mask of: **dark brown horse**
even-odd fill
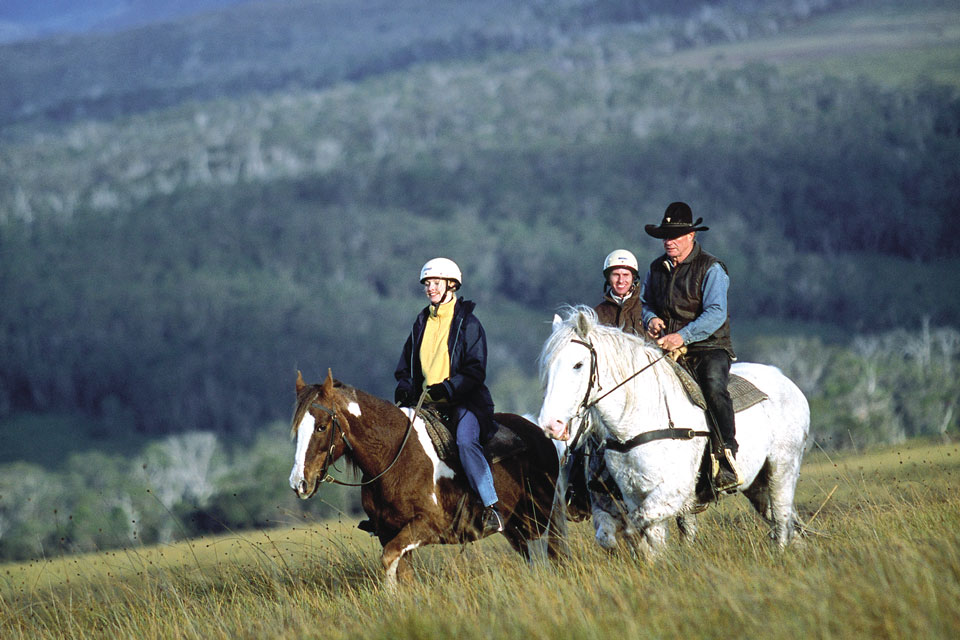
[[[412,410],[403,410],[386,401],[334,380],[330,371],[323,384],[306,385],[299,372],[296,380],[297,403],[291,430],[297,443],[295,460],[289,481],[292,488],[303,500],[314,495],[332,463],[343,456],[362,472],[361,493],[363,507],[370,520],[369,526],[384,546],[381,559],[390,587],[410,572],[405,554],[426,544],[456,544],[480,539],[481,503],[470,489],[459,463],[441,461],[420,416],[411,421]],[[516,551],[530,559],[527,543],[547,534],[547,552],[552,557],[565,553],[565,523],[560,509],[552,523],[550,519],[558,470],[557,450],[536,425],[518,415],[495,414],[496,422],[518,435],[523,451],[496,459],[490,464],[504,522],[504,535]]]

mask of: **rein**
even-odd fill
[[[575,449],[584,431],[582,424],[589,409],[596,406],[600,401],[625,384],[668,356],[669,352],[664,353],[641,368],[592,401],[589,400],[595,381],[599,392],[602,388],[599,383],[598,364],[598,357],[594,346],[590,342],[572,339],[571,342],[579,344],[587,348],[591,354],[590,377],[585,395],[574,417],[580,416],[581,426],[569,448]],[[691,429],[678,429],[673,426],[673,422],[669,415],[669,405],[667,405],[669,428],[641,433],[625,442],[612,438],[607,438],[603,446],[611,450],[623,453],[648,442],[663,439],[672,439],[689,440],[699,436],[710,436],[710,431],[698,431]]]
[[[326,482],[346,486],[356,487],[368,485],[380,479],[395,466],[408,440],[413,427],[413,421],[419,413],[427,393],[425,389],[419,399],[412,418],[408,420],[408,424],[402,441],[392,462],[381,472],[372,478],[358,483],[350,483],[337,480],[327,473],[335,446],[335,433],[331,440],[326,461],[319,474],[322,478],[321,482]],[[354,452],[354,447],[350,444],[334,410],[313,401],[310,407],[322,410],[331,416],[332,424],[340,434],[342,440],[347,448]]]

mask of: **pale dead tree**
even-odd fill
[[[820,340],[813,340],[796,337],[789,337],[780,342],[777,349],[769,354],[766,358],[770,363],[782,369],[808,396],[816,393],[827,366],[828,359],[824,354],[824,348]]]
[[[937,345],[943,358],[944,373],[949,377],[952,373],[954,361],[960,353],[960,332],[951,328],[945,328],[937,331],[934,337]]]
[[[226,467],[216,460],[215,455],[219,448],[216,436],[210,432],[193,432],[171,436],[149,447],[137,465],[138,473],[142,474],[151,492],[166,509],[170,510],[180,502],[192,499],[201,507],[205,506],[216,490],[216,481],[226,473]],[[165,518],[158,534],[159,539],[164,542],[172,539],[174,523]]]
[[[856,336],[853,342],[853,350],[862,357],[865,378],[863,382],[864,390],[867,394],[872,395],[876,393],[878,376],[879,362],[882,352],[882,347],[881,340],[875,337],[869,336]]]

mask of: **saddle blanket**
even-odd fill
[[[737,413],[755,405],[764,400],[768,399],[768,396],[749,381],[742,377],[731,373],[729,377],[728,390],[733,401],[734,412]],[[706,403],[699,385],[686,368],[669,358],[664,359],[671,363],[691,401],[702,409],[706,410]]]

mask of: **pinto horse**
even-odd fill
[[[405,555],[426,544],[457,544],[480,539],[482,504],[473,493],[458,462],[446,463],[440,459],[421,418],[405,409],[333,379],[331,371],[322,384],[305,384],[299,372],[296,383],[297,403],[292,424],[292,437],[296,438],[295,460],[290,477],[290,486],[302,500],[314,496],[321,481],[328,480],[327,469],[342,456],[362,472],[361,493],[363,508],[383,548],[381,559],[388,586],[396,586],[398,576],[406,579],[411,571]],[[519,437],[523,449],[490,463],[504,524],[503,534],[516,551],[529,560],[528,542],[547,536],[547,552],[551,558],[564,554],[564,522],[561,516],[551,516],[559,464],[555,446],[533,423],[517,415],[500,413],[494,415],[500,429],[508,428]]]
[[[545,392],[538,423],[551,437],[576,443],[580,431],[592,428],[604,443],[604,460],[622,495],[626,506],[627,534],[643,553],[654,556],[665,544],[668,518],[693,514],[705,505],[696,489],[707,440],[708,427],[705,412],[690,400],[675,371],[656,345],[612,327],[601,326],[594,311],[586,306],[571,307],[566,319],[555,317],[552,334],[543,347],[540,359],[540,376]],[[809,406],[801,391],[775,367],[749,363],[736,363],[730,371],[753,383],[767,398],[736,414],[737,462],[744,480],[740,490],[771,527],[771,537],[783,547],[800,528],[794,505],[794,493],[809,430]],[[610,536],[602,537],[599,527],[596,540],[605,547],[612,544]]]

